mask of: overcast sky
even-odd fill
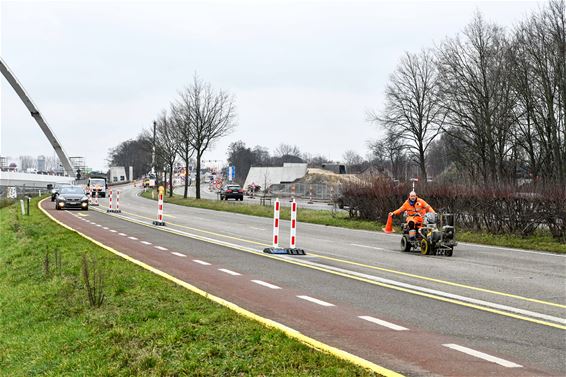
[[[54,131],[69,156],[85,156],[90,167],[105,168],[108,149],[150,127],[158,113],[171,103],[196,72],[204,80],[233,94],[236,100],[238,126],[235,132],[219,141],[204,159],[225,159],[228,143],[242,139],[248,146],[261,145],[273,151],[280,143],[295,144],[303,151],[339,160],[345,151],[352,149],[365,156],[368,140],[378,137],[378,130],[366,121],[366,111],[382,108],[384,87],[403,51],[415,52],[424,47],[431,47],[460,32],[478,9],[489,20],[509,28],[540,7],[541,2],[435,1],[264,1],[250,2],[226,1],[172,2],[5,1],[0,2],[1,55],[26,89]],[[7,82],[1,78],[1,156],[54,155],[49,143]]]

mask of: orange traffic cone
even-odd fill
[[[389,215],[388,218],[385,228],[383,228],[383,231],[386,233],[393,233],[394,231],[392,224],[393,220],[391,215]]]

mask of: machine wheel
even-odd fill
[[[420,246],[420,250],[421,254],[425,255],[429,255],[431,252],[431,245],[426,238],[423,238],[421,241]]]
[[[451,257],[453,254],[453,247],[450,248],[445,251],[445,256]]]
[[[406,235],[403,235],[401,239],[401,251],[404,252],[410,252],[412,246],[408,239]]]

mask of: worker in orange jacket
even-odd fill
[[[389,213],[389,216],[398,215],[406,211],[407,217],[406,221],[410,229],[414,229],[420,227],[422,224],[424,215],[428,212],[435,213],[434,209],[425,201],[422,199],[417,197],[416,191],[411,191],[408,198],[399,209]]]

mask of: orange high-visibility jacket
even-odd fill
[[[412,216],[417,215],[424,216],[428,212],[435,212],[433,208],[424,200],[417,197],[414,205],[411,205],[408,199],[406,200],[400,208],[393,212],[396,216],[406,211],[408,216]]]

